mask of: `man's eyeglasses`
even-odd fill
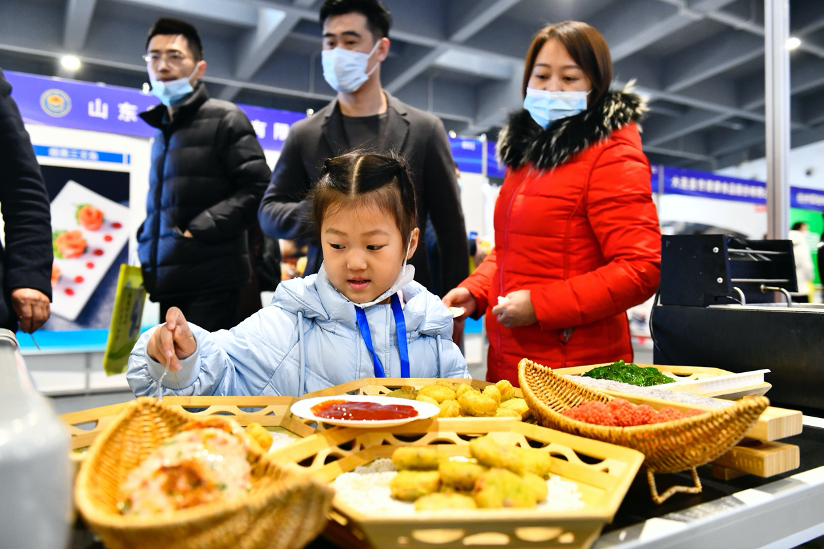
[[[171,50],[173,51],[161,52],[152,52],[142,56],[142,59],[147,63],[155,66],[159,64],[162,58],[167,64],[174,65],[179,65],[188,57],[179,51]]]

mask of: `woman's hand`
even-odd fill
[[[469,290],[463,287],[456,287],[447,293],[441,301],[448,307],[460,307],[465,310],[463,314],[458,317],[453,319],[453,341],[456,345],[460,346],[462,339],[466,317],[474,313],[478,307],[475,299],[472,295]]]
[[[147,353],[154,360],[165,365],[170,357],[169,371],[174,372],[181,370],[180,359],[184,359],[190,356],[197,348],[196,342],[181,310],[176,307],[170,307],[166,314],[166,322],[157,328],[149,340],[147,347]]]
[[[536,323],[537,319],[531,299],[530,290],[519,290],[507,294],[505,302],[499,304],[492,308],[492,313],[496,315],[497,321],[505,327],[509,328],[530,325]]]

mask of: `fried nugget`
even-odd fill
[[[457,401],[453,400],[446,400],[439,405],[440,409],[440,414],[439,412],[438,417],[444,418],[448,418],[457,417],[461,416],[461,412],[460,407]]]
[[[471,386],[465,383],[460,383],[456,390],[456,394],[458,398],[465,393],[469,391],[478,393],[479,391],[478,389]]]
[[[264,452],[268,452],[272,445],[273,441],[273,437],[271,433],[260,424],[253,422],[246,426],[245,433],[254,441],[257,443]]]
[[[548,451],[540,449],[516,447],[515,449],[518,454],[520,454],[523,461],[524,472],[530,472],[536,474],[544,479],[548,479],[551,473],[551,457]]]
[[[516,410],[501,407],[497,407],[495,417],[509,417],[516,418],[520,419],[522,415],[515,411]]]
[[[504,445],[498,443],[488,436],[481,436],[470,441],[470,454],[482,465],[491,468],[505,468],[519,475],[523,473],[524,469],[524,462],[521,454],[517,451],[515,447]]]
[[[520,414],[526,413],[529,409],[527,404],[525,400],[521,398],[514,398],[503,401],[500,406],[509,409],[514,410]]]
[[[502,402],[511,399],[515,396],[515,389],[512,385],[508,380],[500,380],[494,384],[501,393],[502,398]]]
[[[392,460],[395,467],[399,470],[437,470],[441,455],[435,447],[421,446],[405,446],[399,447],[392,453]]]
[[[436,400],[428,395],[419,394],[415,399],[415,400],[432,404],[436,406],[440,406],[440,403]]]
[[[471,416],[494,416],[498,406],[497,402],[491,397],[474,392],[465,392],[458,398],[458,402],[462,409],[466,411]]]
[[[454,383],[447,380],[439,380],[434,384],[436,385],[446,387],[453,390],[453,391],[457,389]]]
[[[535,508],[537,500],[535,492],[522,477],[506,469],[500,468],[493,468],[480,476],[477,480],[473,496],[479,508]]]
[[[415,400],[417,396],[417,391],[413,387],[411,391],[404,389],[407,388],[412,388],[409,386],[405,386],[403,387],[392,391],[386,394],[387,397],[401,398],[406,399]]]
[[[502,396],[500,390],[494,385],[490,385],[483,388],[482,395],[492,398],[496,403],[496,408],[500,405]]]
[[[390,482],[390,488],[391,496],[399,500],[414,501],[421,497],[438,491],[441,484],[440,477],[438,471],[421,471],[401,470]]]
[[[424,386],[419,390],[418,395],[426,395],[434,399],[439,403],[440,403],[446,400],[452,400],[456,399],[456,393],[453,389],[440,385],[433,385]]]
[[[476,501],[472,497],[456,493],[446,492],[444,493],[434,493],[427,495],[421,497],[415,501],[415,509],[418,511],[431,511],[455,509],[477,509]]]
[[[469,462],[450,460],[444,460],[439,463],[438,470],[440,474],[441,480],[444,486],[457,491],[472,491],[478,478],[487,469],[482,466],[473,462]]]
[[[524,481],[533,492],[537,503],[546,499],[548,494],[548,490],[545,479],[531,472],[525,472],[523,476]]]

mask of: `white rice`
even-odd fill
[[[273,442],[269,450],[272,451],[290,444],[296,441],[297,438],[292,437],[287,434],[280,432],[272,432]]]
[[[392,498],[389,486],[392,479],[398,474],[390,458],[380,458],[365,466],[359,466],[352,472],[341,474],[332,484],[339,502],[360,512],[374,516],[406,515],[416,512],[413,502],[401,501]],[[577,485],[558,476],[551,476],[547,483],[548,495],[546,499],[538,503],[536,509],[544,511],[575,510],[585,507]],[[463,457],[452,457],[451,460],[467,460]]]
[[[705,406],[711,408],[722,408],[735,404],[731,401],[699,396],[686,392],[677,392],[661,389],[655,386],[644,387],[616,381],[603,379],[595,379],[590,377],[569,375],[569,378],[575,381],[591,387],[630,394],[692,405]]]

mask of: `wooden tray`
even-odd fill
[[[656,365],[634,363],[640,367],[653,367],[661,372],[675,377],[676,381],[699,380],[719,376],[734,374],[734,372],[712,367]],[[728,390],[720,390],[702,393],[687,388],[677,389],[660,388],[669,391],[683,391],[706,397],[711,397],[729,399],[738,399],[748,396],[764,395],[772,386],[768,383],[765,382],[744,387]],[[594,368],[611,365],[613,363],[606,363],[554,369],[556,373],[567,375],[581,375]],[[602,392],[613,393],[602,388],[596,388]]]
[[[348,394],[353,395],[366,395],[377,396],[384,395],[403,386],[412,386],[418,389],[426,385],[434,384],[440,380],[446,380],[456,385],[464,383],[476,388],[480,389],[493,384],[485,381],[465,378],[461,379],[413,378],[363,378],[303,395],[300,399]],[[511,421],[513,417],[468,417],[457,417],[462,420],[475,422],[479,419],[498,421]],[[515,387],[515,398],[524,398],[520,388]],[[531,412],[527,411],[521,415],[521,420],[528,420],[531,416]],[[326,429],[332,426],[320,425],[317,429]],[[312,422],[304,419],[304,422],[310,423]]]
[[[585,505],[581,510],[551,512],[525,509],[419,512],[404,515],[380,516],[370,515],[334,501],[326,536],[332,541],[347,547],[370,546],[381,548],[452,547],[529,547],[534,548],[589,547],[600,533],[604,525],[612,520],[644,459],[643,454],[630,449],[575,436],[514,420],[504,423],[481,417],[470,423],[461,418],[421,420],[385,430],[334,428],[311,436],[273,453],[275,460],[298,464],[307,474],[329,483],[339,475],[381,457],[389,457],[397,446],[416,445],[439,445],[446,454],[469,456],[468,440],[487,433],[501,443],[544,448],[553,455],[552,472],[577,484]]]

